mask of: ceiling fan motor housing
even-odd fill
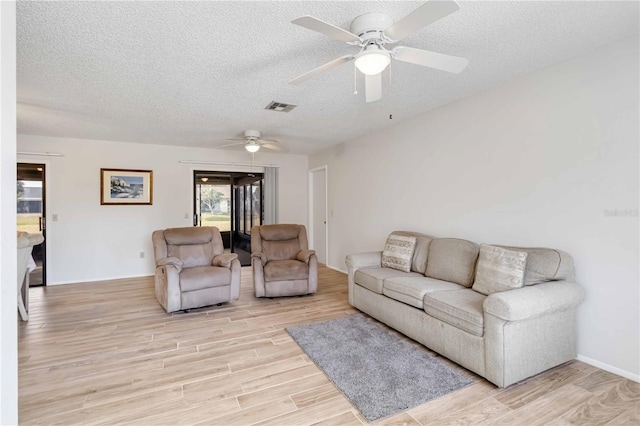
[[[350,32],[360,37],[364,40],[375,39],[379,39],[382,32],[388,28],[394,23],[392,18],[383,13],[372,12],[374,13],[367,13],[359,16],[352,21],[350,28]]]
[[[260,139],[261,135],[261,132],[256,130],[245,130],[244,133],[244,138],[248,140],[255,140]]]

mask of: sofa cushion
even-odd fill
[[[471,289],[461,289],[459,290],[447,291],[428,293],[424,296],[424,311],[429,315],[453,326],[477,336],[483,336],[483,303],[487,296],[481,294]]]
[[[500,247],[482,244],[480,248],[480,252],[477,264],[475,280],[472,289],[483,294],[488,295],[493,293],[515,289],[522,287],[527,256],[527,252],[510,250]]]
[[[479,246],[475,243],[466,240],[451,238],[439,238],[432,241],[430,245],[425,275],[429,277],[452,282],[462,285],[466,287],[471,287],[473,281],[475,265],[479,251]]]
[[[549,248],[536,248],[503,246],[499,246],[508,249],[526,252],[528,255],[524,275],[524,285],[527,286],[549,281],[560,280],[575,281],[574,263],[571,255],[563,251]]]
[[[461,285],[422,276],[403,276],[401,277],[394,277],[384,280],[383,289],[383,294],[390,298],[410,305],[423,310],[423,299],[425,294],[430,292],[456,290],[463,288]]]
[[[198,290],[205,288],[229,285],[231,281],[231,270],[228,268],[212,266],[200,266],[196,267],[183,269],[179,276],[180,282],[180,288],[182,292]]]
[[[411,271],[423,274],[425,273],[429,248],[434,237],[428,235],[415,232],[401,231],[393,231],[393,234],[408,236],[414,236],[416,240],[411,266]]]
[[[390,268],[376,267],[365,267],[357,270],[354,275],[354,282],[359,285],[369,290],[382,295],[384,280],[389,278],[409,276],[422,277],[422,275],[417,273],[411,272],[407,273]]]
[[[304,280],[308,279],[309,273],[309,268],[306,263],[296,260],[274,260],[266,263],[263,268],[265,281],[268,282],[286,280]]]
[[[414,249],[416,242],[416,236],[400,235],[391,233],[388,237],[382,254],[381,263],[382,266],[406,272],[410,272]]]

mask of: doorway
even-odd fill
[[[309,199],[310,204],[309,208],[310,216],[310,232],[311,236],[310,240],[312,248],[316,251],[318,262],[326,265],[328,256],[328,246],[327,242],[328,238],[327,209],[327,167],[323,166],[318,168],[310,170],[309,175],[310,198]]]
[[[42,243],[33,247],[32,256],[35,265],[29,276],[29,287],[46,286],[46,199],[45,164],[27,163],[17,163],[17,230],[34,234],[41,234],[45,239]]]
[[[263,201],[263,193],[264,177],[262,173],[223,172],[212,171],[194,171],[194,226],[217,226],[220,230],[223,242],[226,251],[238,254],[238,258],[242,266],[249,266],[251,262],[251,228],[256,225],[262,225],[264,216]]]

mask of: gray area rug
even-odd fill
[[[360,314],[353,314],[339,319],[286,328],[288,332],[307,354],[325,373],[368,421],[374,421],[414,407],[471,384],[472,380],[464,374],[454,370],[432,356],[423,348],[417,347],[386,330],[379,325]]]

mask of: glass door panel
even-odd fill
[[[231,222],[232,218],[231,211],[231,175],[218,172],[200,171],[194,171],[194,202],[194,226],[215,226],[220,230],[225,248],[230,250],[231,246],[231,237],[230,235],[232,226]]]
[[[200,204],[201,226],[216,226],[221,232],[230,231],[231,227],[231,217],[229,209],[230,199],[230,185],[208,184],[199,184],[200,188]]]
[[[45,164],[17,163],[17,231],[27,232],[31,234],[42,234],[46,239],[45,186]],[[33,247],[32,254],[33,262],[31,265],[32,270],[29,275],[29,286],[35,286],[46,285],[46,276],[45,272],[46,264],[46,259],[45,242]]]

